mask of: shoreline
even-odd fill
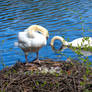
[[[83,66],[82,64],[78,62],[73,60],[65,62],[63,61],[56,61],[56,62],[50,59],[45,59],[47,60],[41,60],[41,62],[40,64],[36,62],[32,62],[28,64],[19,62],[17,62],[14,66],[6,68],[0,71],[0,77],[1,75],[0,82],[0,91],[3,92],[82,92],[86,90],[90,90],[88,91],[91,92],[92,90],[92,68]]]

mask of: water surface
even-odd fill
[[[56,35],[63,36],[65,39],[66,40],[72,41],[74,39],[85,36],[89,36],[92,37],[92,1],[90,0],[49,0],[0,0],[0,62],[0,69],[3,68],[2,64],[5,64],[5,66],[10,66],[16,63],[16,61],[20,60],[23,62],[25,62],[24,54],[20,48],[14,46],[14,42],[18,41],[17,40],[17,36],[18,32],[22,31],[28,27],[29,26],[34,24],[38,24],[48,29],[50,35],[47,46],[43,47],[40,51],[39,54],[39,58],[42,59],[50,58],[53,59],[65,60],[69,57],[73,57],[75,59],[79,58],[77,57],[78,55],[71,50],[70,49],[66,49],[63,51],[59,53],[53,52],[49,44],[52,37]],[[35,57],[36,56],[35,53],[30,53],[29,56],[29,61],[32,61]],[[92,55],[90,55],[88,60],[92,60]],[[59,46],[60,42],[57,42],[57,46]],[[61,54],[62,52],[64,55],[63,57]],[[83,32],[84,31],[86,32]]]

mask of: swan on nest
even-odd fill
[[[32,25],[30,26],[25,30],[23,32],[19,32],[18,35],[18,42],[15,42],[15,45],[19,47],[24,51],[25,55],[26,62],[28,62],[28,61],[27,57],[29,52],[36,52],[37,56],[36,58],[38,62],[39,61],[38,57],[38,53],[40,49],[41,48],[47,44],[47,39],[49,36],[48,30],[43,27],[39,25]]]
[[[53,46],[54,46],[54,41],[56,40],[60,40],[62,42],[63,46],[72,47],[73,47],[80,48],[78,47],[83,48],[88,47],[92,47],[92,37],[84,37],[78,38],[70,42],[68,42],[62,37],[58,36],[54,36],[51,40],[51,41],[50,45]]]

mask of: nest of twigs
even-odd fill
[[[49,60],[41,60],[43,61],[39,64],[40,63],[32,63],[28,64],[17,62],[14,66],[6,68],[0,71],[0,92],[82,92],[86,90],[88,92],[92,92],[92,68],[88,68],[82,65],[82,64],[75,61],[66,62],[62,61],[54,62],[56,61],[51,60],[47,59]],[[86,71],[91,70],[88,72]]]

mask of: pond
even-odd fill
[[[65,60],[69,57],[71,57],[74,59],[78,59],[78,55],[76,53],[69,49],[68,48],[63,51],[58,53],[53,51],[49,43],[50,43],[52,37],[56,35],[62,36],[67,40],[71,41],[75,39],[80,37],[87,36],[92,37],[92,1],[90,0],[0,0],[0,69],[2,69],[4,65],[5,66],[10,66],[14,64],[19,60],[22,62],[25,62],[24,54],[20,48],[14,46],[14,42],[18,41],[17,40],[17,38],[18,32],[22,31],[28,27],[29,26],[34,24],[38,24],[48,29],[49,33],[50,36],[48,40],[48,44],[41,49],[39,53],[39,58],[42,59],[46,59],[48,58],[60,60]],[[36,56],[35,53],[30,53],[29,56],[29,61],[31,61],[36,58],[34,57]],[[56,43],[57,48],[58,46],[59,48],[60,43],[58,40]],[[91,55],[89,57],[88,55],[90,62],[92,59],[92,55]],[[61,54],[63,53],[64,55]],[[83,55],[82,57],[84,57]]]

